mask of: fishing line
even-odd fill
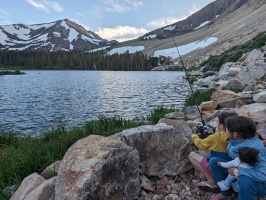
[[[186,78],[187,81],[190,87],[190,89],[192,93],[193,98],[196,104],[197,109],[200,115],[200,117],[202,122],[203,130],[198,132],[208,134],[208,130],[207,129],[206,124],[202,116],[202,113],[199,108],[196,97],[191,84],[190,85],[188,73],[185,67],[185,65],[182,58],[176,43],[173,36],[171,32],[171,29],[170,31],[170,35],[173,41],[179,57],[181,64],[181,65],[185,72]],[[166,21],[165,22],[167,26],[169,26]],[[198,130],[201,128],[197,126]]]

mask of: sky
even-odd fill
[[[122,41],[136,38],[158,28],[163,27],[186,18],[215,0],[0,0],[1,4],[0,9],[0,25],[6,25],[22,23],[23,24],[36,24],[53,22],[59,20],[66,19],[66,18],[73,21],[87,29],[96,33],[104,39]]]

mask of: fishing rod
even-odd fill
[[[205,133],[203,134],[208,134],[208,130],[207,129],[206,124],[202,116],[202,113],[199,108],[196,97],[191,84],[190,85],[188,73],[187,71],[184,63],[178,48],[173,36],[171,32],[171,29],[170,31],[170,35],[173,41],[179,57],[181,63],[181,67],[184,69],[186,77],[186,79],[190,87],[190,89],[192,93],[192,95],[195,101],[198,112],[199,112],[202,124],[202,127],[199,123],[199,125],[197,125],[197,129],[201,134]],[[169,26],[166,21],[164,22],[166,23],[168,27]]]

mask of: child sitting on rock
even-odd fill
[[[189,155],[189,159],[192,164],[196,170],[200,172],[207,180],[199,183],[197,185],[198,188],[205,191],[215,192],[219,192],[220,191],[213,177],[213,175],[209,166],[208,159],[212,157],[217,157],[222,158],[227,160],[231,160],[227,153],[227,146],[229,142],[229,138],[227,136],[225,128],[225,122],[226,118],[230,117],[235,116],[238,114],[234,112],[228,112],[224,111],[220,113],[219,112],[218,118],[219,122],[218,123],[218,132],[210,135],[207,138],[201,139],[199,135],[195,134],[192,134],[191,138],[195,146],[202,150],[206,151],[210,151],[210,155],[208,158],[203,156],[198,153],[192,151]]]
[[[259,151],[256,149],[247,147],[243,147],[239,149],[238,156],[234,160],[227,162],[217,162],[218,165],[223,167],[225,168],[237,167],[248,168],[252,168],[256,163],[258,159],[258,157]],[[239,184],[238,186],[237,182],[232,182],[238,178],[238,172],[237,168],[235,168],[234,171],[234,175],[231,175],[229,174],[226,179],[219,182],[217,182],[217,184],[222,191],[225,191],[230,189],[231,183],[232,185],[234,190],[237,192],[239,191]]]

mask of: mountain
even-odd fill
[[[148,56],[168,55],[175,61],[179,60],[176,47],[180,50],[185,50],[180,53],[187,64],[192,63],[194,66],[203,61],[211,55],[216,55],[237,44],[242,44],[254,37],[259,33],[266,30],[266,0],[216,0],[184,20],[168,25],[150,32],[134,40],[127,41],[120,43],[116,41],[108,41],[100,37],[96,34],[71,21],[66,19],[44,24],[29,25],[17,24],[0,26],[0,50],[20,50],[29,49],[50,51],[67,50],[77,49],[82,51],[89,50],[104,50],[107,54],[118,52],[122,53],[126,51],[131,52],[141,51]],[[166,54],[167,51],[171,53]]]
[[[257,34],[266,30],[266,0],[216,0],[197,12],[190,16],[186,19],[150,32],[135,40],[124,42],[116,45],[116,48],[135,46],[143,46],[143,51],[147,56],[158,55],[158,51],[165,51],[161,54],[169,52],[167,55],[172,57],[174,61],[179,61],[177,54],[177,46],[179,51],[184,49],[183,53],[181,53],[183,59],[188,66],[193,66],[197,65],[208,58],[211,55],[219,54],[233,46],[244,43],[256,36]],[[199,43],[204,44],[200,46]]]
[[[141,39],[146,39],[153,38],[150,36],[155,36],[160,39],[167,38],[174,36],[182,35],[191,32],[195,31],[201,27],[207,25],[207,26],[219,20],[233,12],[240,7],[245,4],[248,0],[216,0],[200,10],[187,18],[181,21],[179,21],[168,26],[166,23],[166,26],[155,30],[148,33],[144,35]]]
[[[0,26],[0,35],[2,39],[0,41],[0,50],[18,50],[31,49],[36,50],[51,51],[66,50],[66,51],[75,49],[80,50],[89,50],[113,45],[118,42],[114,41],[108,41],[102,38],[93,32],[87,30],[74,22],[66,19],[49,23],[28,25],[21,24],[17,24],[7,25]]]

